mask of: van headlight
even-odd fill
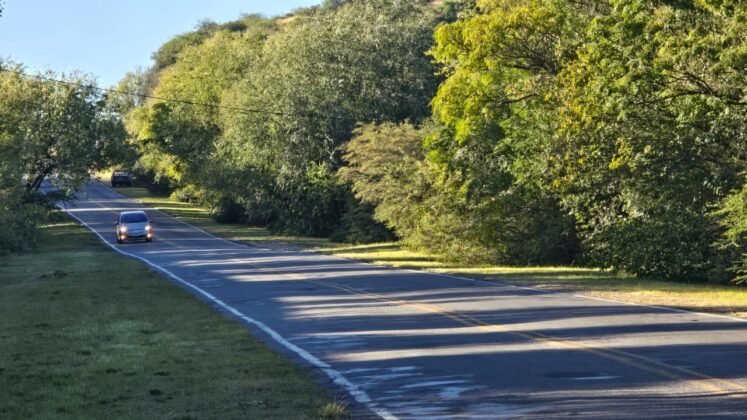
[[[146,225],[145,228],[146,231],[151,231],[152,229],[151,225]]]
[[[127,231],[127,227],[125,226],[120,226],[119,230],[120,230],[121,233],[123,233]]]

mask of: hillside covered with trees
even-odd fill
[[[435,5],[427,1],[369,0],[331,3],[274,20],[251,15],[225,25],[205,23],[198,30],[170,40],[155,55],[155,68],[126,80],[159,97],[223,105],[211,108],[154,100],[127,109],[127,126],[140,153],[139,167],[182,197],[210,205],[219,219],[269,227],[275,231],[326,236],[355,242],[385,240],[392,234],[411,245],[440,253],[446,258],[513,264],[588,264],[652,276],[722,280],[739,276],[745,226],[745,79],[747,75],[746,8],[738,1],[613,1],[491,0]]]
[[[517,265],[578,264],[623,270],[633,274],[683,280],[742,281],[747,273],[747,115],[747,3],[728,0],[487,0],[439,2],[394,0],[332,1],[276,19],[249,14],[226,24],[202,22],[196,30],[173,38],[154,53],[154,67],[127,75],[115,89],[142,95],[107,94],[104,115],[118,115],[131,151],[102,152],[110,161],[114,155],[155,188],[210,207],[218,220],[262,226],[277,232],[329,237],[338,241],[373,242],[397,238],[410,246],[435,252],[447,259]],[[12,76],[2,75],[4,84],[12,83]]]

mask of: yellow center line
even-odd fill
[[[713,377],[691,370],[671,365],[638,355],[615,349],[599,347],[576,341],[548,336],[540,333],[515,331],[497,324],[490,324],[476,318],[449,310],[438,305],[410,301],[388,297],[375,293],[360,291],[356,289],[319,280],[311,280],[300,278],[295,278],[337,289],[359,296],[413,308],[426,312],[440,315],[453,320],[463,325],[471,327],[477,327],[484,331],[505,333],[558,348],[583,351],[670,379],[685,382],[692,386],[709,392],[736,398],[747,398],[747,387],[735,382]],[[694,377],[699,379],[692,379],[688,377]]]

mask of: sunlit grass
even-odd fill
[[[138,262],[122,257],[104,247],[87,230],[72,223],[57,223],[43,228],[39,250],[33,253],[0,257],[0,419],[33,418],[298,418],[341,417],[344,413],[306,371],[267,348],[236,322],[222,316],[194,297]]]
[[[435,255],[410,249],[397,242],[361,245],[337,244],[324,239],[269,234],[265,229],[234,224],[220,224],[214,221],[207,210],[188,203],[180,203],[172,198],[151,196],[145,189],[131,188],[117,189],[122,193],[217,235],[235,241],[297,248],[380,265],[433,272],[458,276],[466,276],[491,281],[518,284],[634,303],[666,306],[747,317],[747,288],[735,286],[677,282],[642,279],[598,269],[577,267],[513,267],[463,264],[448,262]]]

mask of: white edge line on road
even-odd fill
[[[342,387],[358,402],[380,417],[387,420],[394,420],[398,418],[387,410],[372,402],[370,396],[358,386],[349,381],[342,373],[334,369],[329,365],[303,349],[290,342],[278,333],[263,323],[247,316],[209,293],[190,283],[168,270],[142,257],[123,251],[109,242],[98,232],[81,219],[64,209],[63,210],[68,214],[92,232],[105,244],[118,253],[140,261],[177,281],[183,285],[192,289],[238,318],[259,328],[284,347],[293,352],[309,363],[322,370],[337,385]],[[204,232],[211,236],[215,235]],[[218,238],[228,242],[226,239]]]
[[[747,322],[747,319],[724,315],[663,306],[644,304],[612,299],[595,297],[581,294],[572,294],[550,290],[518,285],[496,281],[491,281],[440,273],[393,267],[386,267],[399,271],[433,275],[448,278],[494,286],[494,287],[501,286],[540,292],[548,294],[565,295],[586,299],[626,305],[652,308],[672,312],[718,318],[741,322]],[[213,238],[231,244],[251,248],[247,245],[243,243],[231,241],[215,235],[200,228],[177,219],[169,214],[157,209],[152,209],[171,219],[188,225]],[[382,266],[356,260],[310,251],[315,254],[358,263],[376,267],[382,267]],[[109,189],[126,199],[130,198],[110,188],[99,181],[98,182],[105,188]]]

